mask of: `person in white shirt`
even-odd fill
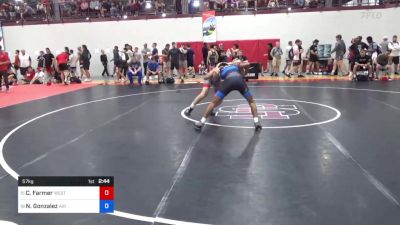
[[[293,54],[294,54],[291,72],[292,73],[288,75],[289,78],[291,75],[292,74],[297,74],[298,78],[302,78],[305,77],[301,74],[302,56],[303,50],[302,45],[302,41],[298,39],[297,39],[293,48]]]
[[[290,71],[291,70],[291,66],[293,59],[294,55],[293,57],[293,44],[291,40],[290,42],[289,40],[288,45],[285,50],[285,52],[286,64],[282,73],[286,75],[287,75],[286,71]]]
[[[70,72],[71,76],[75,77],[77,76],[77,72],[76,68],[78,67],[79,58],[78,54],[74,53],[75,52],[71,49],[70,51],[69,60],[68,64],[70,68]]]
[[[398,38],[397,35],[394,35],[391,43],[390,41],[388,47],[390,51],[391,49],[390,60],[389,59],[391,65],[392,62],[394,65],[394,69],[395,75],[397,75],[399,74],[398,70],[399,68],[400,48],[400,44],[397,39]]]
[[[20,72],[21,74],[24,78],[25,79],[27,78],[26,75],[28,69],[31,65],[31,57],[24,51],[26,50],[21,50],[20,55],[19,53],[20,67]]]
[[[37,70],[37,73],[36,71],[35,75],[31,81],[30,84],[45,84],[45,73],[41,70]]]

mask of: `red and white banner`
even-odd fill
[[[206,11],[202,13],[202,26],[203,38],[203,42],[208,43],[215,43],[217,40],[217,27],[215,10],[211,10],[213,11]]]

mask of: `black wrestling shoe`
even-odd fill
[[[290,74],[284,74],[289,78],[291,78],[291,74],[289,73]]]
[[[150,84],[149,81],[145,81],[145,85],[149,85]]]
[[[192,111],[193,111],[193,108],[190,107],[184,111],[184,115],[189,117],[190,116]]]
[[[299,78],[304,78],[306,76],[299,74],[301,75],[296,76]]]
[[[204,124],[199,121],[198,121],[194,123],[194,127],[196,131],[197,129],[199,131],[203,128]]]
[[[255,124],[254,122],[255,127],[255,131],[261,131],[262,130],[262,126],[260,122],[256,122]]]

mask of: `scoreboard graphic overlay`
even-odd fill
[[[27,177],[21,176],[18,180],[18,213],[114,213],[114,177]]]

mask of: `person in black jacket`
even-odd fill
[[[101,50],[101,54],[100,59],[102,64],[104,68],[102,74],[103,78],[105,74],[106,74],[108,78],[110,76],[108,70],[108,60],[107,55],[106,55],[104,50]]]
[[[84,81],[86,82],[90,82],[91,80],[90,76],[91,77],[89,69],[90,69],[90,63],[91,55],[86,45],[82,45],[82,53],[80,57],[80,61],[82,62],[82,66],[85,74],[87,78]]]

